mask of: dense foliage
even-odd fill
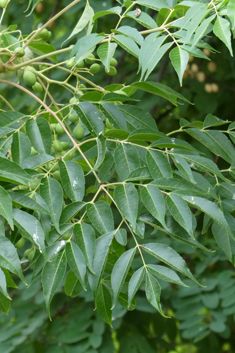
[[[235,229],[234,221],[235,199],[235,131],[231,103],[226,94],[218,101],[219,91],[234,81],[232,38],[235,28],[235,0],[204,3],[195,1],[155,0],[123,1],[51,1],[30,0],[25,16],[26,2],[0,1],[2,12],[1,18],[0,79],[1,90],[0,137],[0,310],[0,347],[5,352],[64,352],[68,353],[127,352],[183,352],[232,351],[235,313],[234,281]],[[223,61],[223,66],[217,70],[216,60]],[[219,59],[210,61],[212,55]]]

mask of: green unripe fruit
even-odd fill
[[[111,76],[115,76],[117,73],[117,71],[115,67],[111,66],[110,65],[110,69],[108,72],[107,69],[105,69],[106,73]]]
[[[73,135],[75,138],[75,139],[79,140],[83,138],[84,136],[84,130],[82,126],[78,125],[78,127],[77,125],[73,131]]]
[[[113,67],[117,66],[118,63],[116,59],[114,58],[112,58],[110,62],[110,66],[114,66]]]
[[[9,0],[0,0],[0,6],[3,8],[5,8],[7,4],[7,1]]]
[[[45,165],[45,168],[48,172],[52,167],[53,169],[53,164],[51,163],[49,163]]]
[[[52,174],[53,178],[57,180],[59,183],[61,181],[60,172],[61,171],[56,170],[58,171],[56,171]]]
[[[36,189],[37,186],[38,188],[39,182],[37,181],[33,182],[30,184],[31,191],[32,190]]]
[[[30,247],[29,249],[27,249],[24,253],[24,257],[28,259],[28,257],[32,250]]]
[[[67,142],[62,141],[61,143],[63,150],[67,150],[70,146],[71,145]]]
[[[81,89],[86,89],[86,86],[84,84],[80,84],[79,87]]]
[[[92,64],[90,68],[90,72],[94,74],[98,73],[100,70],[100,65],[96,63],[94,64]]]
[[[90,54],[85,60],[86,63],[89,64],[93,64],[95,59],[95,56],[92,54]]]
[[[58,140],[54,140],[52,145],[55,151],[58,152],[62,152],[63,148],[61,142]]]
[[[49,31],[45,28],[39,33],[38,37],[39,35],[39,39],[40,38],[45,41],[49,40],[51,36],[51,32]]]
[[[63,239],[67,241],[68,240],[70,239],[71,235],[69,233],[65,233],[63,236]]]
[[[15,54],[19,57],[23,57],[25,54],[25,50],[21,47],[17,47],[16,49],[15,47],[14,54]]]
[[[24,72],[23,77],[24,80],[27,85],[32,86],[36,83],[36,76],[33,72],[26,69]]]
[[[34,91],[38,93],[42,93],[43,92],[43,88],[41,84],[38,82],[37,82],[32,86],[34,87],[32,87]]]
[[[38,154],[38,152],[33,148],[35,147],[31,147],[31,156],[34,156]]]
[[[77,102],[77,98],[76,97],[72,97],[69,101],[70,104],[75,104]]]
[[[64,157],[64,161],[72,160],[74,158],[75,152],[77,150],[74,149],[72,150]]]
[[[85,93],[79,90],[76,92],[76,96],[80,97],[81,96]],[[79,98],[78,97],[78,99],[79,99]]]
[[[50,125],[51,129],[55,130],[56,128],[57,123],[51,123]]]
[[[78,116],[77,115],[72,113],[73,114],[69,114],[68,119],[70,122],[75,123],[78,121]]]
[[[83,68],[85,64],[83,60],[82,60],[76,64],[76,68]]]
[[[31,249],[30,253],[28,254],[28,258],[29,262],[32,262],[35,255],[36,250],[35,249]]]
[[[57,162],[56,164],[52,165],[54,164],[51,165],[54,166],[51,170],[52,173],[58,170],[59,170],[59,166]]]
[[[59,134],[64,134],[64,128],[58,123],[56,126],[56,132]]]
[[[74,59],[76,58],[73,57],[66,62],[66,66],[69,68],[73,68],[72,67],[74,63]]]
[[[105,120],[106,127],[109,129],[113,129],[114,128],[112,124],[111,124],[107,118]]]
[[[15,245],[15,247],[18,249],[20,249],[24,246],[25,242],[25,238],[23,237],[21,237]]]

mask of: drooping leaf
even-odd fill
[[[103,234],[111,232],[114,230],[114,223],[112,211],[110,207],[107,202],[103,201],[97,201],[99,202],[88,204],[87,206],[87,210],[88,216],[93,226],[97,229],[100,234]]]
[[[10,196],[6,190],[1,186],[0,187],[0,215],[2,215],[8,222],[12,230],[14,228],[12,214],[12,201]]]
[[[30,214],[19,209],[14,209],[13,211],[13,215],[14,223],[17,227],[19,231],[22,236],[28,239],[35,245],[38,250],[46,256],[45,247],[45,237],[44,232],[40,223],[34,216]]]
[[[85,58],[94,51],[96,45],[104,39],[104,37],[103,35],[99,35],[96,33],[92,33],[88,35],[79,39],[73,47],[71,52],[71,56],[72,58],[75,54],[75,60],[82,60]]]
[[[87,128],[93,136],[97,136],[101,135],[104,131],[104,127],[103,118],[101,114],[93,104],[89,102],[83,102],[78,105],[75,105],[74,108],[83,123]]]
[[[46,305],[46,308],[50,319],[51,321],[50,306],[51,302],[65,274],[67,262],[66,260],[65,251],[62,251],[62,252],[58,254],[54,257],[52,261],[48,261],[43,269],[42,274],[42,282],[44,297]]]
[[[113,291],[113,304],[112,309],[115,306],[120,292],[122,288],[127,275],[133,260],[136,252],[136,248],[133,248],[123,253],[119,258],[115,264],[113,270],[111,274],[111,283]]]
[[[100,57],[101,61],[106,68],[108,73],[110,70],[110,62],[112,58],[114,55],[117,45],[116,43],[112,43],[109,41],[105,43],[101,45],[100,45],[97,51],[98,56]]]
[[[130,223],[133,229],[135,230],[136,226],[136,222],[138,209],[138,193],[135,187],[132,183],[126,183],[128,184],[117,185],[114,191],[114,197],[117,204],[119,210],[124,218],[126,218]]]
[[[215,23],[213,29],[214,34],[226,45],[230,52],[231,56],[233,56],[233,53],[231,45],[231,37],[230,24],[228,20],[218,15]]]
[[[173,194],[169,194],[166,198],[166,202],[169,210],[174,219],[187,231],[192,238],[194,238],[193,231],[192,214],[188,206],[186,201],[181,197],[177,195]]]
[[[184,284],[176,273],[170,269],[164,266],[156,265],[147,265],[147,269],[155,276],[163,280],[180,285],[185,286],[183,287],[188,287],[188,286]]]
[[[138,168],[142,166],[141,165],[138,153],[135,147],[130,144],[124,144],[119,144],[117,148],[115,150],[114,156],[116,168],[117,172],[122,180],[126,180],[132,171],[134,171]]]
[[[164,197],[159,189],[159,188],[155,185],[150,184],[145,187],[142,188],[141,192],[141,196],[144,204],[147,209],[153,216],[155,218],[162,224],[164,228],[166,228],[165,219],[166,209]]]
[[[141,248],[145,251],[174,269],[180,272],[198,284],[199,284],[187,266],[185,261],[184,260],[175,250],[168,246],[164,244],[156,243],[148,243],[150,244],[146,244]]]
[[[71,242],[67,242],[65,249],[66,255],[67,260],[70,267],[79,280],[85,291],[86,289],[85,282],[86,266],[86,262],[83,254],[81,250],[77,244],[72,241]]]
[[[228,231],[226,230],[217,223],[215,222],[213,222],[212,228],[212,232],[216,241],[219,246],[224,252],[226,255],[226,256],[230,262],[234,263],[234,258],[233,260],[234,254],[233,256],[230,242],[230,237]]]
[[[166,317],[163,312],[162,309],[160,301],[161,288],[156,278],[147,270],[146,271],[146,283],[145,287],[146,295],[147,299],[152,306],[156,308],[163,317]]]
[[[52,142],[52,138],[50,126],[47,120],[43,118],[37,118],[36,120],[32,119],[28,120],[26,124],[26,131],[32,145],[35,149],[35,150],[41,154],[46,154],[50,155]]]
[[[95,251],[95,239],[96,241],[94,229],[88,224],[84,223],[81,224],[76,224],[73,231],[74,233],[76,242],[79,247],[83,253],[84,256],[88,267],[91,272],[94,273],[94,270],[92,266],[93,259]]]
[[[105,267],[109,251],[115,232],[113,231],[100,236],[96,241],[95,249],[95,253],[93,261],[93,269],[95,270],[95,274],[89,276],[91,288],[94,293],[96,292],[100,283]]]
[[[189,58],[189,54],[184,50],[179,47],[181,46],[177,46],[173,49],[172,49],[169,55],[173,66],[179,78],[180,84],[182,87],[182,83],[183,75],[185,71]]]
[[[82,201],[84,196],[85,190],[85,180],[83,171],[81,166],[75,162],[71,161],[59,161],[60,174],[61,178],[62,185],[66,193],[71,200],[72,202],[81,201]]]
[[[47,205],[51,214],[51,219],[57,231],[60,232],[59,223],[60,218],[62,210],[63,198],[63,190],[59,182],[56,180],[52,178],[43,178],[41,182],[40,189],[40,194],[42,198],[43,198]]]
[[[31,146],[30,142],[28,138],[25,134],[20,131],[17,131],[13,136],[13,140],[11,148],[12,156],[13,161],[20,165],[21,165],[22,162],[30,157],[31,153]]]
[[[141,284],[144,279],[145,274],[145,270],[144,266],[142,266],[134,273],[129,282],[128,289],[128,304],[129,306],[131,302],[135,295]]]
[[[79,280],[72,270],[70,270],[67,275],[66,277],[65,284],[65,294],[73,298],[79,296],[79,295],[83,290],[82,286]]]
[[[147,152],[146,159],[148,167],[150,173],[154,179],[158,179],[163,177],[166,178],[172,178],[173,174],[172,173],[171,167],[167,158],[163,153],[156,150],[148,150]]]
[[[24,276],[22,272],[21,265],[16,249],[9,239],[4,236],[0,235],[0,240],[1,244],[0,251],[0,267],[4,268],[17,275],[22,281],[22,282],[26,284],[26,282]]]
[[[98,287],[96,295],[95,302],[96,308],[98,312],[105,322],[111,326],[112,326],[111,321],[112,323],[112,298],[110,292],[105,285],[101,282]]]

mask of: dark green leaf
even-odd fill
[[[103,201],[97,201],[99,202],[88,204],[87,206],[87,210],[88,216],[93,226],[97,229],[100,234],[103,234],[111,232],[114,230],[114,223],[112,211],[110,207],[107,202]]]
[[[71,200],[72,202],[81,201],[82,201],[85,191],[85,180],[83,171],[81,166],[75,162],[71,161],[59,161],[60,174],[61,178],[62,185],[66,193]]]
[[[130,223],[133,229],[135,230],[136,226],[136,222],[138,209],[138,193],[135,187],[132,183],[126,183],[128,184],[120,185],[116,186],[116,187],[114,191],[114,197],[117,204],[117,206],[123,217],[127,219]]]
[[[94,229],[88,224],[84,223],[80,224],[76,224],[73,231],[75,236],[75,239],[77,244],[80,248],[83,253],[84,256],[88,267],[91,272],[94,273],[94,271],[92,265],[94,255],[95,251],[95,239],[96,241]]]
[[[83,254],[81,250],[77,244],[71,241],[72,242],[67,242],[65,249],[66,253],[66,257],[69,265],[72,270],[79,280],[85,291],[86,289],[85,282],[86,266],[86,262]]]

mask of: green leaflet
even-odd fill
[[[51,262],[47,262],[43,269],[42,274],[42,282],[44,297],[48,314],[51,321],[50,306],[51,302],[65,274],[66,268],[67,263],[65,253],[63,250],[62,252],[56,255]]]
[[[136,222],[138,209],[138,195],[137,191],[135,187],[132,183],[126,183],[128,184],[120,185],[116,186],[115,190],[114,191],[114,197],[117,204],[119,210],[124,218],[126,218],[130,223],[132,228],[135,230],[136,226]]]
[[[176,270],[180,272],[198,284],[199,284],[190,271],[182,257],[174,250],[168,246],[164,244],[156,243],[148,243],[150,244],[145,244],[142,249],[166,264]]]
[[[87,205],[87,210],[88,216],[93,226],[97,229],[100,234],[104,234],[110,232],[114,230],[114,223],[112,211],[108,203],[104,201],[99,201],[95,203]]]
[[[85,281],[86,267],[86,263],[85,259],[81,250],[77,244],[71,241],[66,244],[65,251],[67,260],[70,267],[79,280],[84,290],[86,290]]]
[[[134,248],[127,251],[121,255],[115,264],[111,275],[111,283],[113,291],[113,303],[112,307],[113,309],[116,303],[116,302],[125,280],[135,255],[136,249],[137,248]]]

